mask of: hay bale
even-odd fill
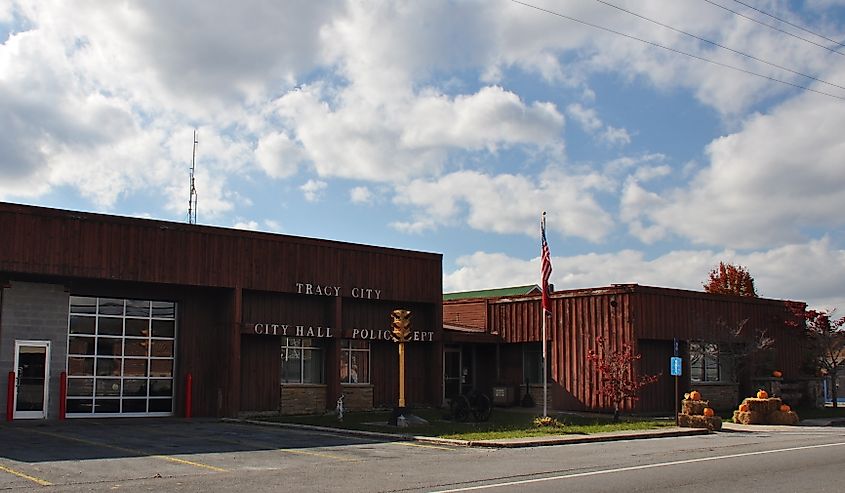
[[[742,403],[748,406],[749,412],[755,412],[763,414],[769,414],[779,409],[779,408],[783,401],[779,398],[769,398],[765,399],[751,398],[745,398]]]
[[[791,411],[785,412],[779,411],[775,411],[769,415],[769,424],[780,425],[797,425],[799,421],[797,414]]]
[[[709,401],[703,400],[696,400],[682,399],[681,413],[688,415],[703,415],[703,410],[707,407],[709,407]]]
[[[708,417],[701,415],[679,414],[678,417],[678,425],[682,427],[699,428],[705,428],[709,430],[720,430],[722,427],[722,420],[719,416]]]
[[[758,424],[767,424],[768,420],[769,413],[764,413],[757,411],[751,411],[745,412],[735,411],[733,418],[734,422],[741,424],[747,425]]]

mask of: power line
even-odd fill
[[[797,35],[788,31],[781,29],[774,25],[768,24],[727,7],[711,0],[702,0],[712,5],[727,11],[735,15],[743,18],[776,31],[787,35],[824,49],[841,56],[845,56],[845,53],[839,51],[806,38]]]
[[[640,38],[605,27],[601,26],[557,12],[543,8],[518,0],[511,0],[511,2],[571,21],[633,40],[659,48],[718,66],[751,75],[806,91],[826,96],[845,101],[845,97],[833,94],[798,84],[786,81],[738,67],[727,64],[696,55]]]
[[[782,70],[834,87],[845,90],[845,86],[838,85],[824,80],[783,66],[726,46],[685,31],[673,27],[663,23],[603,0],[593,0],[599,3],[608,6],[673,31],[731,52]]]
[[[814,35],[831,42],[839,46],[845,47],[842,43],[825,36],[784,19],[776,16],[742,1],[738,0],[734,0],[735,2],[781,22],[796,28],[803,31]]]

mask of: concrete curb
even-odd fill
[[[223,418],[223,422],[241,423],[262,426],[270,426],[350,436],[396,441],[406,441],[463,447],[502,448],[517,448],[615,441],[672,437],[706,435],[710,432],[706,429],[686,428],[675,427],[666,429],[628,431],[601,433],[589,435],[563,435],[493,440],[463,440],[405,434],[377,432],[336,428],[292,423],[271,422],[251,419]]]

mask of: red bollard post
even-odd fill
[[[6,421],[13,421],[14,407],[15,383],[16,380],[14,371],[10,371],[8,374],[7,399],[6,414]]]
[[[65,420],[66,416],[67,392],[67,373],[63,371],[60,375],[60,390],[59,413],[59,420]]]
[[[186,376],[185,391],[185,418],[191,418],[192,414],[192,374],[188,372]]]

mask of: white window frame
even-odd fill
[[[315,345],[308,346],[304,345],[304,341],[314,340],[309,338],[295,337],[288,337],[282,336],[280,367],[281,368],[288,357],[289,351],[298,351],[302,353],[299,358],[300,365],[299,378],[299,382],[286,381],[282,380],[281,385],[320,385],[325,383],[325,352],[322,347]],[[305,363],[306,359],[304,355],[305,350],[320,355],[321,361],[320,381],[316,382],[303,382],[305,374]],[[299,346],[293,345],[290,342],[296,340],[303,341]]]
[[[362,380],[359,375],[358,381],[354,382],[350,381],[352,375],[351,371],[347,371],[347,380],[341,380],[341,384],[347,385],[366,384],[371,384],[371,345],[369,341],[362,341],[366,343],[366,348],[356,348],[352,347],[352,343],[358,341],[351,339],[343,339],[341,345],[341,366],[344,360],[350,370],[352,367],[352,358],[355,353],[365,353],[367,362],[366,375],[367,376],[366,380]]]

